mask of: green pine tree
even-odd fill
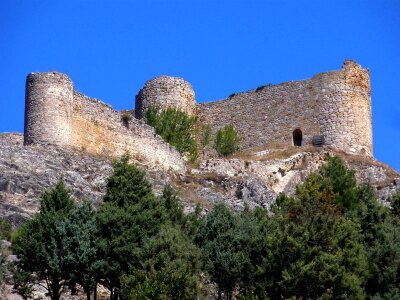
[[[40,211],[33,219],[28,221],[19,228],[13,237],[13,249],[20,259],[17,266],[22,271],[33,274],[32,280],[40,281],[44,280],[47,283],[45,287],[52,300],[59,300],[69,274],[68,264],[69,256],[71,255],[70,250],[64,229],[58,225],[65,220],[74,207],[74,202],[70,197],[69,192],[62,179],[60,180],[53,189],[44,193],[41,200]]]
[[[247,223],[242,221],[239,216],[232,212],[225,204],[219,203],[214,208],[207,216],[203,224],[200,225],[196,237],[196,241],[202,252],[204,267],[210,277],[218,285],[218,296],[221,300],[223,292],[227,299],[231,299],[233,295],[233,290],[240,285],[241,281],[248,270],[251,270],[250,253],[251,244],[248,240],[252,235]]]

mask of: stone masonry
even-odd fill
[[[196,106],[195,95],[192,86],[181,78],[165,76],[161,76],[148,81],[147,81],[145,85],[136,96],[135,103],[135,109],[136,117],[139,119],[143,118],[145,112],[151,105],[161,110],[171,107],[177,108],[191,115],[194,115]]]
[[[210,124],[214,132],[226,125],[232,124],[241,134],[243,138],[243,149],[258,147],[288,147],[293,145],[293,134],[295,130],[300,131],[302,135],[302,145],[311,145],[314,136],[323,136],[326,145],[350,153],[373,156],[372,141],[372,127],[369,71],[353,61],[346,60],[341,70],[322,73],[316,75],[310,79],[260,87],[255,90],[237,94],[227,99],[198,105],[197,110],[199,117],[202,122]]]
[[[184,173],[186,169],[185,163],[181,155],[172,147],[166,143],[154,132],[153,128],[133,117],[132,113],[127,111],[123,112],[116,111],[110,106],[96,99],[90,98],[73,90],[72,82],[66,75],[55,72],[47,73],[32,73],[27,76],[25,123],[24,141],[25,145],[32,144],[49,144],[66,148],[71,147],[95,155],[110,157],[122,156],[127,150],[133,158],[151,166],[156,165],[165,170],[169,170],[180,173]]]
[[[181,173],[186,171],[184,159],[176,150],[164,142],[143,120],[144,113],[151,105],[160,109],[174,107],[199,117],[199,121],[211,126],[213,133],[227,125],[233,125],[243,137],[242,150],[256,147],[273,148],[284,148],[294,145],[311,145],[316,137],[323,139],[326,145],[353,154],[373,155],[370,86],[369,71],[353,61],[346,60],[342,69],[318,74],[309,79],[259,87],[255,90],[236,94],[224,100],[205,103],[196,105],[194,91],[189,83],[180,78],[161,76],[148,81],[136,96],[136,111],[117,111],[107,104],[74,91],[72,82],[66,75],[55,72],[29,74],[26,83],[26,99],[24,144],[48,144],[64,147],[70,147],[96,155],[119,156],[128,151],[138,160],[151,165],[160,165],[163,169]]]

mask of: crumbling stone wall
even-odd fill
[[[237,94],[228,99],[198,105],[197,110],[201,121],[210,124],[214,131],[227,125],[232,124],[243,135],[242,149],[262,146],[267,147],[287,147],[293,145],[293,130],[301,129],[303,136],[303,145],[311,144],[313,135],[323,135],[325,139],[325,144],[350,153],[358,153],[372,156],[372,127],[369,71],[352,61],[345,61],[341,70],[322,73],[316,75],[311,79],[266,86],[255,90]]]
[[[372,139],[372,125],[369,70],[363,68],[353,61],[345,61],[342,70],[322,73],[318,74],[313,77],[313,90],[318,103],[318,118],[321,129],[321,133],[324,135],[327,144],[350,153],[357,153],[372,156],[373,152]]]
[[[116,157],[121,155],[128,151],[136,159],[151,166],[156,166],[177,172],[185,172],[185,163],[181,155],[172,147],[167,144],[154,132],[153,128],[134,118],[127,118],[123,116],[127,112],[120,112],[115,110],[110,106],[96,99],[92,99],[80,93],[73,91],[72,81],[65,75],[53,72],[45,73],[30,74],[27,81],[26,102],[25,144],[37,143],[41,144],[46,143],[66,147],[70,147],[97,155]]]
[[[214,132],[226,125],[232,124],[241,134],[243,139],[242,146],[245,149],[259,146],[274,147],[286,147],[293,144],[293,139],[292,135],[293,131],[299,128],[303,134],[303,145],[311,144],[313,135],[320,135],[319,125],[315,113],[317,104],[315,100],[311,95],[310,81],[294,81],[275,85],[267,86],[261,89],[237,94],[230,99],[202,104],[198,105],[198,111],[200,120],[205,123],[209,123]]]
[[[36,142],[63,145],[71,145],[71,129],[73,94],[73,83],[66,75],[56,72],[50,72],[48,73],[31,73],[27,76],[26,83],[25,116],[24,140],[25,144],[30,144]]]
[[[196,105],[195,100],[195,95],[192,86],[187,82],[181,78],[166,76],[161,76],[146,82],[145,86],[139,91],[135,98],[135,114],[138,119],[142,119],[146,110],[151,106],[157,107],[161,110],[171,107],[179,109],[191,115],[195,115],[195,109]]]
[[[162,76],[148,81],[136,96],[135,118],[124,118],[123,113],[98,100],[89,98],[73,90],[73,83],[66,75],[55,72],[29,74],[27,78],[26,93],[25,128],[25,144],[39,143],[75,148],[99,155],[118,156],[128,151],[138,159],[150,164],[160,165],[164,168],[180,172],[185,170],[184,160],[176,150],[163,142],[159,136],[141,120],[146,109],[152,105],[163,109],[173,106],[192,115],[197,114],[201,122],[210,124],[214,133],[226,125],[232,124],[243,136],[242,148],[265,147],[287,147],[293,144],[293,132],[300,130],[302,134],[302,145],[312,144],[313,137],[323,135],[325,144],[350,153],[358,153],[372,156],[372,131],[369,71],[352,61],[345,61],[342,70],[320,73],[307,80],[295,81],[261,87],[251,91],[237,94],[225,100],[196,105],[194,93],[190,84],[180,78]]]

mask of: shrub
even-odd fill
[[[271,82],[270,84],[269,82],[268,84],[260,86],[256,88],[256,92],[262,91],[263,89],[267,87],[272,86]]]
[[[133,118],[132,114],[128,111],[123,111],[121,115],[122,122],[123,122],[126,127]]]
[[[210,144],[211,140],[211,129],[210,125],[206,124],[208,125],[202,125],[201,127],[200,144],[202,151],[203,157],[205,152],[206,147]]]
[[[218,130],[216,135],[215,142],[215,148],[219,155],[225,157],[233,153],[238,150],[239,150],[239,146],[240,142],[241,139],[239,134],[232,125],[227,125],[222,129]]]
[[[6,219],[2,218],[0,220],[0,239],[3,239],[10,240],[11,236],[12,228],[11,222]]]
[[[201,134],[200,143],[203,148],[204,148],[210,144],[211,140],[211,129],[210,125],[203,125],[201,130]]]
[[[165,141],[176,148],[181,153],[188,154],[191,161],[197,160],[198,155],[198,149],[195,137],[196,137],[196,126],[197,118],[190,116],[184,112],[174,108],[168,108],[160,112],[159,113],[157,107],[150,107],[145,114],[146,122],[151,126],[155,128],[156,133],[160,135],[163,139]]]

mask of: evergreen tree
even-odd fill
[[[400,217],[400,190],[399,190],[392,195],[391,200],[391,206],[393,215],[398,217],[399,219]]]
[[[141,201],[146,201],[147,198],[151,201],[154,197],[152,192],[150,183],[145,179],[145,173],[134,165],[129,163],[129,154],[124,154],[121,159],[114,162],[113,165],[113,174],[108,178],[107,183],[106,194],[104,198],[104,203],[111,203],[121,208],[128,205],[136,204]]]
[[[344,212],[353,211],[360,205],[360,201],[359,192],[356,181],[355,175],[353,170],[349,170],[345,165],[343,161],[337,156],[333,156],[328,158],[327,164],[323,165],[320,169],[318,173],[322,177],[320,180],[323,186],[331,186],[333,194],[333,202],[336,206],[344,211]]]
[[[391,198],[392,208],[390,209],[378,203],[372,193],[370,187],[365,194],[365,205],[360,213],[360,222],[363,229],[364,241],[368,256],[370,274],[369,274],[366,285],[366,291],[371,298],[378,299],[400,299],[400,220],[397,207],[399,198],[399,194],[395,193]]]
[[[39,214],[21,226],[17,231],[13,238],[13,249],[20,259],[17,266],[21,270],[35,275],[36,282],[45,281],[46,283],[45,287],[49,294],[52,300],[59,300],[69,274],[68,263],[70,253],[65,231],[59,224],[65,220],[70,212],[74,207],[74,203],[70,197],[69,192],[65,186],[63,180],[60,180],[53,189],[44,193],[42,197]]]
[[[269,221],[269,233],[265,238],[264,244],[267,248],[266,255],[258,269],[258,292],[263,293],[267,291],[268,296],[274,299],[283,297],[289,298],[294,296],[305,299],[334,298],[349,297],[353,299],[363,299],[365,295],[363,288],[364,281],[367,271],[366,254],[362,245],[362,238],[359,227],[355,222],[341,215],[340,208],[335,203],[335,194],[331,186],[325,184],[319,175],[315,174],[310,176],[303,185],[298,187],[296,197],[292,198],[281,195],[277,200],[277,205],[273,210],[275,214]]]
[[[251,265],[249,252],[251,246],[249,240],[251,236],[251,232],[245,230],[248,229],[246,222],[241,222],[240,218],[232,212],[223,203],[219,203],[214,208],[207,216],[203,224],[201,224],[196,236],[196,242],[201,248],[204,266],[211,278],[218,286],[218,296],[221,300],[223,292],[227,299],[232,299],[234,288],[238,287],[245,274],[248,275],[246,271],[251,270]]]
[[[69,271],[68,277],[65,279],[70,288],[74,290],[76,284],[80,284],[87,296],[87,299],[90,300],[91,291],[95,291],[98,275],[97,267],[100,262],[97,258],[97,250],[94,239],[96,230],[96,225],[94,216],[94,212],[89,201],[85,201],[82,205],[72,210],[67,218],[58,224],[59,230],[65,232],[65,236],[68,242],[64,242],[63,245],[67,248],[62,251],[69,254],[66,258],[66,266]]]
[[[183,209],[180,203],[179,202],[179,198],[177,193],[170,185],[166,185],[163,190],[163,192],[161,197],[162,203],[166,210],[166,212],[170,220],[173,224],[179,224],[184,225],[186,222],[186,217],[183,211]]]
[[[180,228],[169,224],[165,224],[156,235],[148,239],[140,250],[139,261],[140,259],[140,267],[134,266],[129,275],[123,276],[123,280],[124,294],[131,299],[198,299],[203,295],[199,277],[200,271],[200,253],[198,249],[191,241],[189,237],[184,234]]]
[[[129,158],[125,156],[114,164],[114,172],[108,180],[105,202],[101,206],[96,214],[97,226],[97,243],[100,260],[98,264],[101,276],[111,292],[111,299],[116,299],[123,296],[134,299],[148,297],[156,298],[170,297],[178,299],[187,298],[197,293],[199,271],[198,267],[197,250],[183,229],[187,227],[187,218],[183,213],[183,208],[179,205],[177,195],[170,186],[165,187],[161,197],[155,197],[148,182],[144,177],[144,173],[128,162]]]
[[[107,183],[107,189],[105,198],[96,215],[97,233],[97,246],[99,258],[98,269],[99,267],[99,274],[103,279],[106,286],[110,289],[111,295],[111,299],[117,299],[121,293],[121,284],[120,279],[124,274],[128,274],[132,266],[139,266],[139,253],[145,239],[156,234],[166,218],[165,212],[162,208],[161,202],[153,194],[151,190],[151,186],[145,178],[145,173],[129,162],[129,155],[124,155],[122,159],[114,163],[114,170]]]

